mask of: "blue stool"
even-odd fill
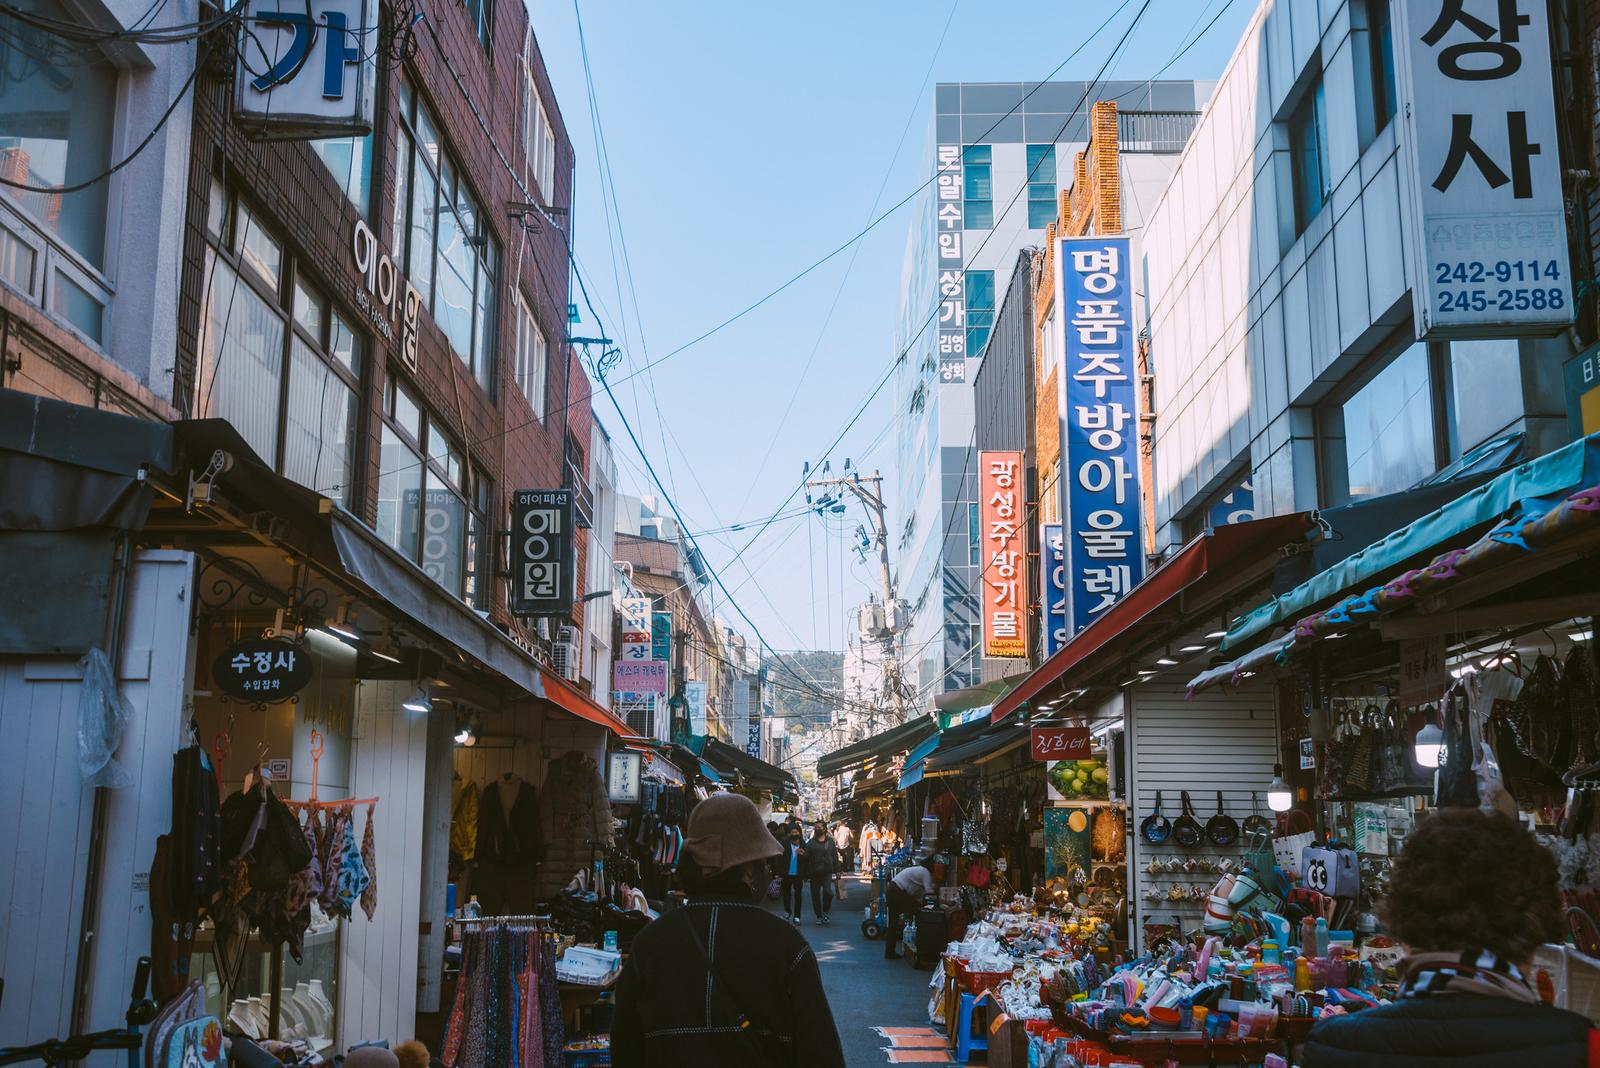
[[[986,992],[975,997],[969,994],[961,993],[958,1014],[956,1044],[956,1058],[963,1063],[968,1062],[974,1052],[987,1052],[987,1031],[986,1027],[976,1038],[973,1033],[975,1010],[979,1005],[992,1004],[992,997]]]

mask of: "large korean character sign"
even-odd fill
[[[1043,652],[1045,658],[1052,656],[1065,644],[1070,636],[1067,605],[1066,558],[1063,528],[1059,523],[1041,524],[1041,565]]]
[[[935,220],[937,247],[937,290],[938,306],[936,336],[940,382],[944,384],[965,383],[966,375],[963,228],[963,181],[962,148],[956,144],[939,144],[936,149],[936,181]]]
[[[1022,453],[1014,451],[984,451],[979,453],[980,534],[982,541],[979,558],[982,568],[979,584],[982,598],[983,656],[991,658],[1026,658],[1028,651],[1027,550],[1023,523],[1027,505]]]
[[[1057,319],[1064,329],[1058,401],[1062,423],[1066,564],[1070,632],[1077,633],[1110,608],[1143,577],[1138,468],[1138,422],[1134,367],[1134,340],[1128,239],[1113,237],[1063,238],[1058,259],[1063,307]]]
[[[511,588],[510,607],[512,614],[522,616],[557,616],[570,612],[575,600],[576,555],[574,541],[574,503],[571,489],[553,490],[519,490],[512,494],[510,552]]]
[[[259,139],[304,139],[371,132],[373,125],[377,57],[380,50],[377,3],[373,0],[246,0],[236,49],[235,120],[248,134]]]
[[[1572,320],[1572,302],[1546,0],[1396,0],[1394,40],[1402,122],[1402,181],[1410,210],[1409,271],[1417,337],[1554,334]]]

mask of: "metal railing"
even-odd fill
[[[1181,152],[1193,132],[1201,113],[1197,111],[1118,111],[1120,150],[1159,153]]]

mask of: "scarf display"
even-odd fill
[[[554,952],[547,952],[539,928],[498,925],[469,928],[463,932],[461,971],[445,1028],[442,1061],[463,1068],[558,1068],[563,1063],[565,1037],[554,973]]]
[[[1398,994],[1399,998],[1417,998],[1449,993],[1469,993],[1506,998],[1531,1004],[1539,1001],[1538,996],[1515,965],[1486,950],[1469,950],[1459,953],[1419,953],[1407,958],[1405,975]]]

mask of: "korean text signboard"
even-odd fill
[[[707,683],[703,681],[687,681],[684,686],[684,696],[688,706],[689,728],[690,733],[698,736],[707,734]]]
[[[979,502],[982,548],[979,557],[982,567],[981,580],[983,655],[990,658],[1026,658],[1029,650],[1027,618],[1027,551],[1023,522],[1026,506],[1021,452],[1012,451],[984,451],[979,454]]]
[[[230,697],[254,703],[269,703],[290,699],[310,682],[313,671],[311,658],[290,640],[272,638],[244,640],[230,645],[215,658],[212,665],[212,679],[217,688]]]
[[[510,567],[511,581],[510,610],[514,616],[554,616],[566,614],[574,604],[576,566],[573,493],[568,489],[552,490],[521,490],[513,492],[511,505]]]
[[[641,800],[642,754],[635,751],[612,752],[608,756],[608,800],[614,804],[636,804]]]
[[[1400,643],[1399,684],[1395,699],[1403,706],[1410,707],[1438,700],[1448,687],[1450,676],[1447,669],[1445,641],[1442,635],[1406,640]]]
[[[1132,304],[1128,239],[1115,237],[1063,238],[1058,263],[1064,336],[1058,402],[1062,428],[1068,599],[1072,634],[1083,629],[1111,607],[1143,577],[1137,442],[1138,419],[1134,377]]]
[[[1061,523],[1048,523],[1041,526],[1041,566],[1043,649],[1044,658],[1048,658],[1065,645],[1070,633],[1068,620],[1065,551]]]
[[[748,724],[745,749],[750,756],[761,757],[762,710],[759,703],[758,686],[756,679],[746,679],[735,683],[736,693],[741,686],[745,692],[744,703],[748,711]]]
[[[1030,732],[1030,753],[1033,761],[1080,760],[1091,756],[1091,737],[1088,727],[1031,727]]]
[[[671,663],[672,614],[668,612],[654,612],[651,618],[651,659]]]
[[[235,119],[243,130],[259,139],[298,140],[372,132],[378,43],[378,4],[371,0],[293,0],[246,0],[238,43],[234,87]]]
[[[662,662],[618,660],[613,663],[613,690],[630,693],[666,694],[668,677],[668,665]]]
[[[964,383],[966,379],[965,318],[963,231],[963,173],[962,146],[955,144],[939,144],[936,149],[936,177],[935,224],[937,247],[936,277],[938,304],[936,339],[940,382],[945,384]]]
[[[1560,332],[1573,318],[1546,0],[1396,0],[1394,41],[1404,127],[1402,184],[1411,209],[1410,280],[1418,338]]]
[[[623,643],[650,643],[652,638],[652,603],[650,597],[627,597],[622,600],[620,629]]]

